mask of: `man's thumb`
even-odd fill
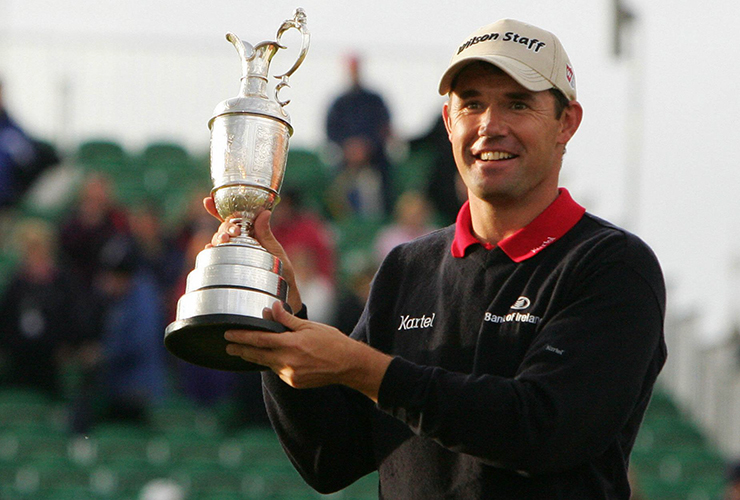
[[[280,258],[284,255],[284,250],[273,234],[270,227],[270,223],[271,211],[265,210],[257,216],[254,222],[254,234],[259,243],[270,253]]]
[[[305,320],[300,319],[287,311],[282,302],[277,301],[273,304],[272,311],[273,317],[275,321],[281,324],[291,331],[296,331],[302,324]]]

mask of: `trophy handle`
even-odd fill
[[[307,18],[305,12],[302,8],[296,8],[293,19],[284,21],[277,32],[277,43],[280,48],[286,48],[280,42],[282,35],[287,31],[292,28],[299,30],[302,35],[302,39],[301,48],[297,59],[291,68],[281,75],[275,75],[276,78],[281,80],[275,89],[275,100],[282,106],[287,105],[291,100],[281,101],[278,95],[281,89],[285,87],[289,87],[288,78],[295,72],[305,59],[310,43],[310,35],[307,29],[306,22]]]

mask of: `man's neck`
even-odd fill
[[[556,188],[549,197],[540,197],[536,200],[519,200],[509,203],[492,203],[470,195],[469,198],[473,234],[481,241],[495,245],[504,239],[510,236],[527,225],[545,210],[558,197],[558,192]]]

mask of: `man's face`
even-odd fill
[[[489,65],[474,63],[464,68],[457,78],[448,103],[444,105],[443,113],[457,166],[470,195],[496,205],[535,201],[556,196],[563,148],[580,124],[580,106],[574,102],[564,111],[560,118],[556,118],[554,97],[549,91],[533,92],[526,89],[504,73]]]

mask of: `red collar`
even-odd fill
[[[560,188],[558,197],[545,210],[526,226],[497,244],[505,254],[515,262],[521,262],[535,255],[567,233],[582,217],[586,209],[576,203],[565,188]],[[490,250],[496,246],[489,243],[479,241],[472,232],[472,224],[469,203],[467,200],[458,213],[455,234],[451,249],[453,257],[459,258],[464,257],[466,251],[471,245],[479,244]]]

